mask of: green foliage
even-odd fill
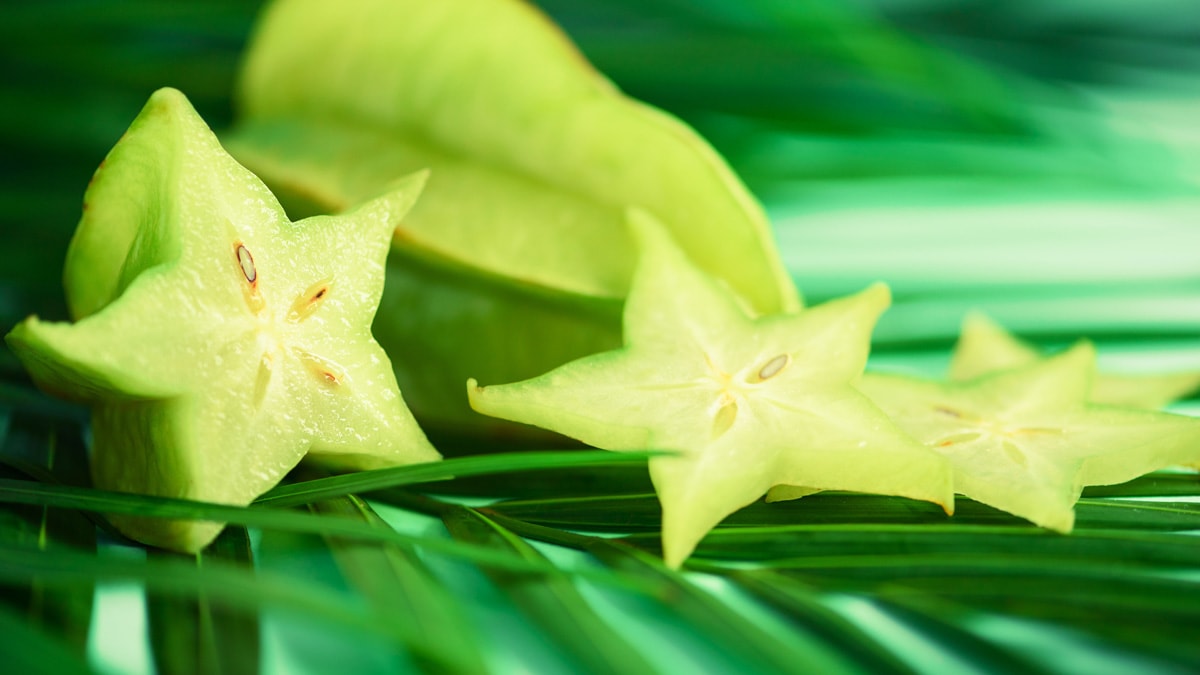
[[[1030,643],[987,628],[997,616],[1032,626],[1059,625],[1107,642],[1092,649],[1157,673],[1200,664],[1186,627],[1199,620],[1197,588],[1182,572],[1200,567],[1200,555],[1187,533],[1200,527],[1200,508],[1188,498],[1200,494],[1193,475],[1159,474],[1081,500],[1074,534],[1059,536],[965,499],[952,518],[933,505],[893,498],[827,492],[793,502],[754,504],[730,517],[703,540],[684,573],[665,569],[657,557],[659,506],[642,481],[625,479],[623,466],[645,473],[646,455],[586,452],[546,452],[454,458],[437,467],[414,466],[291,482],[250,508],[231,507],[108,493],[64,485],[51,474],[0,482],[0,501],[36,504],[39,511],[73,514],[95,532],[77,509],[161,517],[222,518],[266,533],[305,532],[325,539],[273,540],[304,566],[281,569],[261,566],[238,527],[198,559],[155,553],[141,560],[119,552],[136,550],[101,535],[101,548],[93,553],[52,529],[37,543],[38,528],[8,506],[0,551],[0,580],[9,589],[57,593],[62,605],[91,599],[94,586],[130,581],[148,588],[149,649],[164,672],[238,672],[259,662],[268,673],[277,665],[257,648],[259,632],[283,630],[278,611],[343,636],[339,649],[383,645],[423,672],[451,672],[514,657],[486,634],[499,615],[542,637],[530,658],[620,668],[659,649],[660,636],[706,644],[734,667],[774,670],[820,665],[824,672],[914,672],[915,644],[890,642],[885,631],[848,613],[843,598],[869,603],[939,652],[969,661],[985,672],[1015,672],[1019,665],[1055,672]],[[16,464],[61,421],[20,411],[5,437],[4,463]],[[419,496],[420,492],[472,494],[470,474],[491,478],[491,491],[517,497],[480,510]],[[25,628],[60,652],[81,659],[83,644],[69,645],[69,624],[45,621]],[[449,519],[452,542],[435,520],[388,509],[382,519],[369,504],[345,492],[362,489],[379,501]],[[466,563],[491,571],[473,581],[500,595],[460,590]],[[614,474],[578,497],[580,471]],[[8,611],[34,616],[34,605],[8,594]],[[324,574],[312,566],[323,548],[337,564]],[[529,546],[528,540],[553,542],[550,559]],[[649,622],[654,632],[628,632],[629,621]],[[624,535],[621,540],[578,534],[591,531]],[[312,515],[283,508],[309,503]],[[560,496],[545,497],[557,484]]]
[[[15,671],[57,673],[125,670],[115,654],[186,671],[198,664],[302,673],[315,654],[356,666],[375,654],[404,656],[374,668],[439,672],[483,661],[495,671],[563,664],[563,646],[518,609],[511,592],[546,595],[552,583],[558,610],[589,616],[659,664],[714,670],[801,670],[814,653],[862,673],[927,673],[959,667],[986,673],[1179,673],[1200,669],[1195,640],[1200,486],[1194,473],[1158,473],[1121,485],[1085,489],[1071,536],[1055,535],[965,499],[950,519],[936,506],[892,498],[826,492],[791,503],[755,504],[729,517],[700,544],[690,566],[676,573],[657,563],[659,512],[641,455],[550,454],[486,455],[449,461],[435,475],[377,472],[290,482],[248,509],[117,495],[87,489],[84,410],[34,392],[11,354],[0,349],[0,604],[0,654]],[[1134,3],[1000,4],[927,1],[844,3],[543,0],[584,51],[615,84],[690,121],[722,151],[775,217],[781,252],[808,296],[823,299],[886,278],[897,300],[879,328],[876,362],[898,370],[931,372],[943,365],[965,310],[981,305],[1008,327],[1045,347],[1095,335],[1106,373],[1195,369],[1196,264],[1194,106],[1197,24],[1191,2],[1170,0],[1152,12]],[[0,24],[0,147],[0,329],[35,311],[48,319],[66,318],[58,275],[87,178],[155,87],[183,88],[214,126],[231,120],[229,95],[257,2],[99,2],[57,0],[7,8]],[[250,560],[147,555],[106,528],[106,512],[229,520],[247,527]],[[534,541],[544,560],[453,540],[414,495],[479,506],[462,517],[488,520],[504,541]],[[95,629],[99,620],[137,626],[150,597],[149,639]],[[472,440],[471,453],[496,449]],[[316,514],[290,510],[313,502]],[[476,565],[508,572],[488,577]]]
[[[260,652],[260,614],[256,611],[238,611],[216,600],[203,590],[194,594],[176,595],[147,592],[147,618],[151,648],[157,672],[187,675],[206,675],[220,673],[253,673],[258,671]],[[254,564],[248,532],[242,526],[225,529],[202,554],[187,556],[153,548],[146,551],[149,559],[193,558],[197,568],[202,569],[212,561],[228,564],[252,573]]]
[[[347,580],[365,599],[379,619],[394,624],[397,633],[409,635],[406,644],[413,661],[421,670],[452,673],[481,672],[486,670],[484,654],[479,643],[479,631],[471,628],[464,603],[440,583],[432,569],[411,551],[392,544],[359,541],[329,536],[326,539],[340,570]],[[359,520],[384,529],[391,528],[362,498],[346,496],[314,502],[309,506],[314,512]]]

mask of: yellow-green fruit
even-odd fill
[[[397,358],[397,376],[421,418],[462,431],[490,424],[466,408],[459,385],[469,374],[502,382],[529,377],[573,358],[620,345],[620,305],[628,291],[636,250],[623,222],[627,208],[639,207],[662,221],[696,265],[730,285],[757,313],[796,310],[800,300],[777,254],[764,213],[730,169],[698,135],[676,119],[624,96],[589,66],[561,32],[529,5],[517,0],[353,0],[333,4],[317,0],[279,0],[269,7],[254,37],[240,78],[240,121],[226,139],[233,153],[288,197],[292,209],[331,213],[350,207],[398,175],[430,167],[430,186],[398,231],[376,330],[381,343]]]
[[[751,316],[727,287],[695,267],[654,219],[636,212],[631,223],[643,250],[625,310],[624,348],[578,359],[530,380],[508,384],[466,384],[472,407],[486,414],[551,429],[599,447],[616,451],[659,449],[679,452],[677,456],[652,458],[649,471],[663,509],[663,548],[666,564],[679,567],[707,532],[730,514],[782,483],[898,495],[934,501],[953,508],[950,463],[908,437],[851,384],[863,373],[873,326],[891,298],[883,285],[797,313]]]
[[[425,176],[412,177],[346,215],[290,222],[267,187],[229,156],[180,92],[168,89],[157,91],[97,172],[85,198],[85,212],[69,250],[64,278],[75,323],[44,322],[30,316],[5,338],[40,387],[92,406],[92,473],[97,488],[244,505],[277,483],[306,454],[352,469],[433,460],[439,458],[403,403],[388,358],[371,336],[370,325],[381,294],[391,231],[419,194]],[[186,551],[200,550],[221,530],[219,523],[122,516],[113,521],[126,534],[145,543]]]

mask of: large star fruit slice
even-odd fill
[[[228,155],[180,91],[158,90],[98,170],[85,196],[83,216],[69,249],[64,274],[68,303],[76,323],[46,322],[30,316],[5,338],[40,387],[92,407],[92,475],[98,488],[242,505],[276,484],[306,453],[346,468],[365,468],[439,459],[403,403],[387,356],[371,337],[370,326],[380,296],[392,230],[420,193],[424,174],[401,180],[393,189],[346,214],[290,222],[268,188]],[[118,529],[144,543],[185,551],[200,550],[220,532],[221,523],[139,517],[113,517]]]
[[[729,514],[751,503],[779,483],[880,493],[933,501],[953,510],[951,467],[943,457],[911,440],[852,384],[861,376],[869,350],[871,330],[890,301],[890,292],[881,284],[800,312],[752,316],[728,286],[695,267],[653,217],[634,211],[630,224],[643,250],[624,315],[625,347],[572,361],[538,377],[517,383],[482,386],[468,379],[469,403],[481,413],[551,429],[601,448],[618,451],[655,448],[679,452],[678,456],[652,458],[648,469],[663,509],[662,541],[665,563],[679,567],[705,534]]]

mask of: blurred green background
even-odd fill
[[[879,327],[880,343],[947,343],[967,306],[983,306],[1012,328],[1053,340],[1085,333],[1098,337],[1194,337],[1200,330],[1200,200],[1200,130],[1200,8],[1185,0],[1130,4],[1119,2],[995,3],[941,0],[785,1],[543,0],[540,5],[561,24],[596,66],[627,92],[682,116],[708,137],[769,208],[785,258],[807,296],[817,301],[882,278],[892,284],[899,303]],[[55,318],[63,314],[56,278],[88,176],[153,90],[166,84],[182,89],[218,131],[232,120],[231,83],[259,2],[56,1],[1,4],[0,248],[24,253],[5,262],[0,325],[9,325],[33,309]]]
[[[678,114],[709,138],[768,207],[785,260],[808,299],[818,301],[880,279],[891,283],[897,300],[877,331],[876,364],[935,373],[943,362],[966,309],[981,308],[1025,336],[1053,346],[1085,334],[1098,340],[1106,367],[1134,371],[1200,369],[1200,57],[1200,7],[1193,0],[1013,2],[966,0],[540,0],[595,65],[627,93]],[[200,0],[11,0],[0,4],[0,331],[31,313],[65,319],[59,270],[88,178],[155,88],[169,85],[183,90],[217,131],[233,120],[232,84],[259,2]],[[825,596],[825,610],[802,605],[803,587],[786,585],[792,612],[838,610],[906,662],[901,668],[881,656],[873,672],[1054,672],[1173,672],[1199,666],[1200,654],[1182,643],[1196,618],[1195,543],[1152,539],[1166,525],[1152,517],[1128,526],[1148,554],[1125,543],[1058,553],[1056,575],[1079,568],[1088,555],[1127,566],[1127,588],[1098,577],[1074,585],[1047,572],[1016,591],[1006,610],[1020,614],[1054,591],[1096,600],[1072,628],[1023,623],[1003,614],[966,615],[948,606],[893,606],[888,616],[848,591]],[[268,612],[261,647],[277,670],[380,672],[413,665],[360,633],[346,636],[279,609]],[[473,599],[472,620],[502,669],[519,667],[515,654],[547,652],[544,671],[570,670],[576,663],[547,647],[539,632],[511,619],[506,599],[477,572],[442,560],[439,571],[453,594]],[[129,584],[109,587],[92,620],[91,657],[120,671],[147,672],[141,592]],[[346,590],[329,551],[275,531],[253,541],[259,566],[281,579]],[[635,642],[640,628],[679,619],[645,598],[608,594],[601,614]],[[751,578],[738,589],[709,578],[707,590],[778,638],[798,639],[746,598]],[[698,634],[678,627],[672,643],[693,668],[722,656]],[[38,424],[12,424],[0,405],[8,446],[53,444]],[[387,510],[391,525],[417,534],[440,528],[436,521]],[[1116,623],[1131,605],[1162,621],[1144,628]],[[41,645],[0,612],[10,645]],[[1165,561],[1172,581],[1136,578],[1135,570]],[[0,348],[0,373],[11,383],[23,379],[13,357]],[[1104,623],[1136,654],[1104,647]],[[145,558],[139,549],[105,557],[105,566]],[[1118,527],[1089,511],[1084,529]],[[604,513],[634,521],[623,501]],[[881,513],[917,518],[900,506],[877,506]],[[842,511],[817,500],[813,518]],[[963,577],[955,587],[967,591],[982,582]],[[1192,503],[1171,513],[1186,524]],[[12,573],[12,559],[0,559],[0,573]]]

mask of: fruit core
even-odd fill
[[[256,406],[260,404],[280,363],[291,357],[326,386],[336,387],[346,380],[345,370],[336,363],[315,353],[303,346],[301,325],[318,311],[330,294],[332,287],[332,279],[325,279],[314,283],[298,296],[285,313],[275,311],[266,300],[259,286],[260,276],[252,253],[244,243],[236,242],[234,246],[234,256],[237,268],[244,281],[243,289],[248,309],[254,320],[252,331],[254,340],[261,355],[254,389],[254,401]]]

